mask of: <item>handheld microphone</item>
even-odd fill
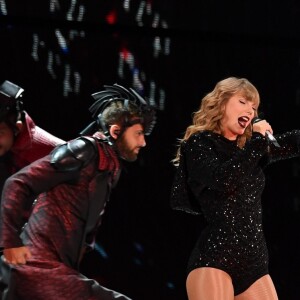
[[[266,131],[266,135],[267,139],[277,147],[281,147],[280,146],[276,139],[271,133],[270,131]],[[258,117],[254,117],[252,120],[252,124],[257,123],[263,120]]]

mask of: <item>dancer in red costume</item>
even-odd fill
[[[0,193],[6,179],[11,175],[22,168],[36,160],[50,153],[51,150],[56,146],[63,143],[64,141],[56,137],[37,126],[35,124],[29,115],[22,108],[22,101],[23,89],[10,81],[4,81],[0,87]]]
[[[5,248],[2,263],[3,282],[8,286],[1,299],[30,300],[34,299],[61,300],[91,300],[130,299],[121,294],[103,287],[93,280],[87,278],[78,271],[79,262],[86,250],[93,247],[96,232],[100,224],[112,187],[117,183],[121,167],[121,160],[135,161],[140,149],[146,145],[144,135],[151,133],[155,120],[155,110],[132,89],[128,90],[118,85],[106,86],[105,90],[92,95],[97,101],[90,107],[94,120],[84,131],[83,136],[55,148],[52,153],[21,170],[7,180],[3,190],[2,203],[2,224],[0,245]],[[21,228],[20,217],[23,207],[30,203],[37,197],[33,211],[25,228]],[[97,130],[97,135],[90,135]]]

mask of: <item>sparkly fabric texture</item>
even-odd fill
[[[99,227],[102,216],[111,191],[112,177],[116,177],[119,166],[115,152],[107,149],[107,145],[99,145],[97,153],[95,148],[89,148],[96,153],[87,157],[92,157],[87,166],[77,171],[66,171],[56,170],[51,164],[51,155],[46,156],[21,170],[7,180],[3,192],[1,238],[0,245],[6,248],[12,248],[24,245],[28,246],[32,254],[32,258],[23,266],[11,267],[10,278],[6,279],[10,288],[6,291],[11,299],[25,300],[34,299],[62,300],[123,299],[129,299],[118,293],[105,289],[96,282],[85,277],[77,271],[83,249],[92,245],[96,231]],[[34,199],[39,195],[34,205],[33,211],[23,231],[21,222],[22,208]],[[111,164],[107,161],[115,162]],[[99,166],[103,167],[100,171]]]
[[[300,131],[296,130],[288,133],[275,136],[281,147],[277,148],[271,144],[260,133],[255,133],[242,150],[236,145],[236,141],[231,141],[218,134],[208,131],[204,131],[193,135],[182,145],[180,163],[174,181],[171,198],[172,207],[189,213],[202,214],[207,221],[207,225],[201,234],[191,254],[188,265],[188,272],[200,267],[212,267],[220,269],[228,273],[232,278],[236,296],[244,291],[255,281],[262,276],[268,273],[268,253],[262,227],[262,218],[261,195],[264,189],[265,179],[262,168],[275,161],[299,156]]]

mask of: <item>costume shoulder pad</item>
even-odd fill
[[[93,138],[85,137],[80,137],[76,139],[64,144],[57,147],[51,152],[51,163],[57,170],[62,171],[77,171],[86,166],[92,158],[96,155],[97,151],[97,147]]]

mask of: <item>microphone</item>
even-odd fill
[[[280,146],[276,139],[271,133],[270,131],[266,131],[266,135],[267,139],[277,147],[281,147]],[[257,123],[263,120],[258,117],[254,117],[252,120],[252,124]]]

